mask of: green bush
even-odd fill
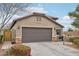
[[[75,39],[74,38],[73,43],[78,45],[79,47],[79,39]]]
[[[0,43],[2,43],[3,35],[0,35]]]
[[[68,41],[72,42],[76,39],[79,39],[79,37],[73,37],[68,39],[70,40]]]
[[[73,42],[74,38],[69,38],[69,41],[72,42]]]
[[[79,37],[72,37],[74,38],[70,38],[69,41],[79,46]]]
[[[31,48],[27,46],[23,45],[15,45],[11,47],[7,53],[9,54],[7,55],[18,56],[30,56],[31,52]]]

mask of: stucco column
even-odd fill
[[[56,35],[56,31],[53,27],[52,32],[52,40],[53,42],[57,42],[58,41],[58,37]]]

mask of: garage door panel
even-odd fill
[[[47,41],[51,41],[51,40],[52,36],[51,38],[52,34],[51,36],[52,32],[52,29],[44,28],[28,28],[24,27],[23,29],[22,27],[22,38],[23,42],[34,42]]]

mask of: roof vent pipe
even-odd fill
[[[33,11],[33,15],[46,15],[44,13],[34,12]]]

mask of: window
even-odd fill
[[[56,32],[57,35],[61,35],[61,30],[59,29],[57,29]]]

